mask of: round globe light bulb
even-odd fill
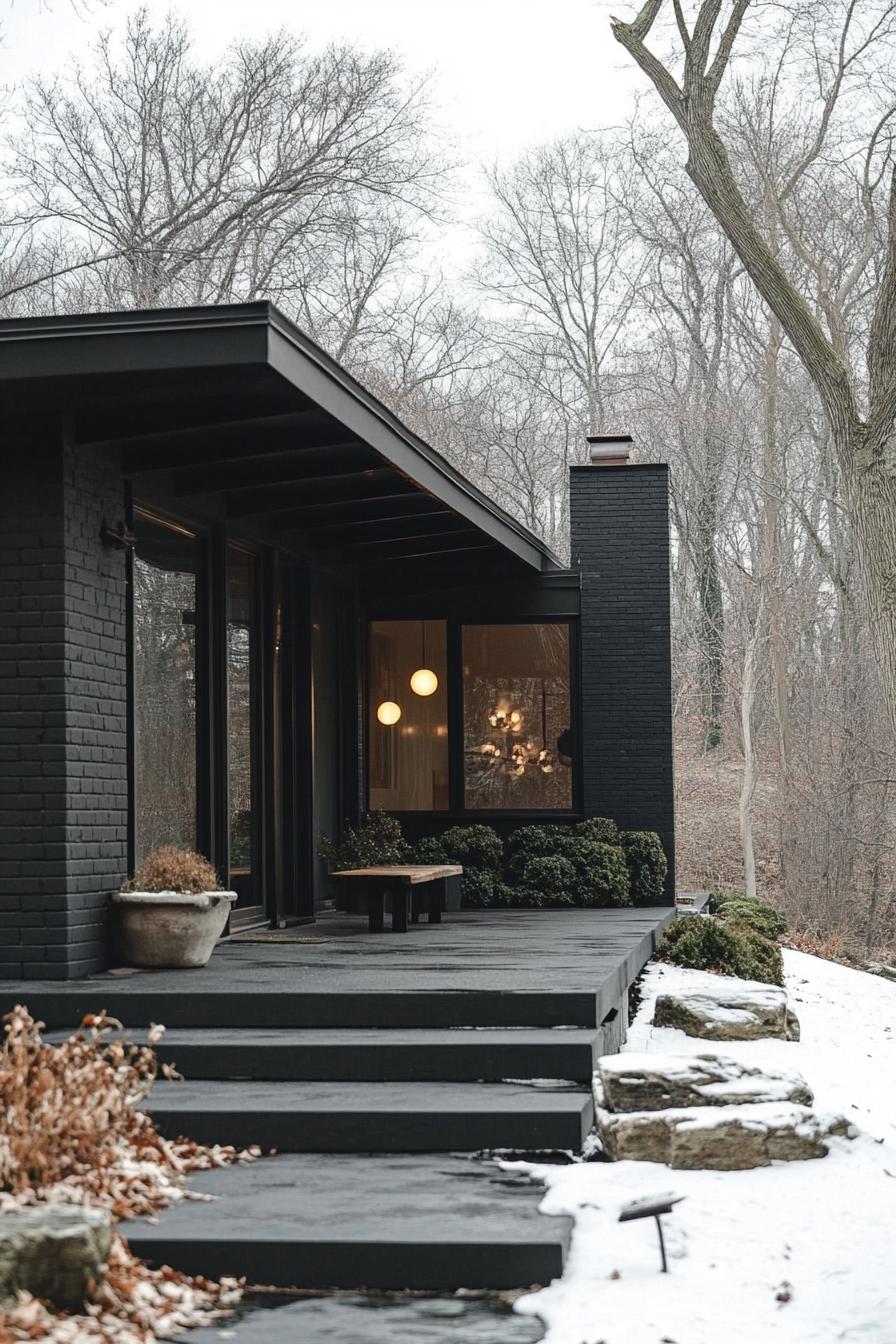
[[[385,726],[391,726],[398,722],[401,717],[402,711],[400,706],[395,702],[386,700],[378,706],[376,713],[378,721]]]
[[[433,694],[437,689],[439,684],[437,675],[430,669],[424,667],[415,671],[410,678],[410,686],[413,692],[422,697],[427,697]]]

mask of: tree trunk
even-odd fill
[[[848,435],[835,436],[835,446],[844,469],[851,516],[884,700],[890,720],[890,729],[896,734],[896,474],[884,456],[869,450],[865,428],[861,426]]]
[[[757,614],[756,624],[748,639],[745,653],[741,693],[741,725],[744,761],[739,806],[739,817],[744,869],[744,889],[747,898],[755,898],[757,894],[756,872],[752,820],[752,804],[755,787],[755,758],[752,731],[753,712],[757,677],[758,650],[763,619],[760,601],[760,610]]]

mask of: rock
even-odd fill
[[[789,1161],[823,1157],[828,1153],[827,1138],[833,1135],[850,1136],[855,1132],[842,1116],[819,1116],[800,1104],[768,1102],[712,1108],[675,1108],[660,1112],[651,1111],[617,1114],[598,1108],[597,1129],[607,1155],[612,1161],[631,1160],[663,1163],[678,1169],[741,1170],[767,1166],[774,1160]]]
[[[46,1299],[60,1309],[78,1309],[83,1304],[89,1283],[101,1281],[111,1242],[111,1219],[109,1211],[74,1205],[39,1204],[19,1211],[0,1214],[0,1304],[14,1299],[17,1292],[26,1290],[36,1297]]]
[[[596,1103],[616,1112],[660,1111],[670,1107],[702,1107],[741,1103],[788,1102],[812,1105],[812,1093],[798,1073],[784,1070],[762,1070],[723,1056],[709,1054],[691,1055],[625,1053],[600,1058],[596,1067],[600,1087],[595,1091]]]
[[[656,1001],[653,1022],[654,1026],[678,1028],[693,1037],[714,1040],[751,1040],[773,1037],[789,1040],[799,1040],[799,1021],[788,1005],[786,991],[773,987],[732,987],[721,982],[718,989],[661,994]]]
[[[892,980],[896,982],[896,966],[886,964],[875,961],[870,961],[865,967],[866,972]]]

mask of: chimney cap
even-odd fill
[[[633,442],[632,436],[628,434],[590,434],[585,437],[589,445],[589,458],[592,465],[627,465],[630,457],[630,448]]]

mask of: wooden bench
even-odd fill
[[[389,895],[391,904],[391,926],[393,932],[407,932],[409,912],[414,923],[419,917],[420,903],[414,897],[425,897],[429,924],[441,923],[441,912],[446,904],[448,880],[463,874],[463,868],[458,865],[384,865],[337,872],[331,875],[342,883],[350,883],[349,908],[359,908],[354,898],[358,898],[367,911],[370,932],[383,932],[385,897]]]

